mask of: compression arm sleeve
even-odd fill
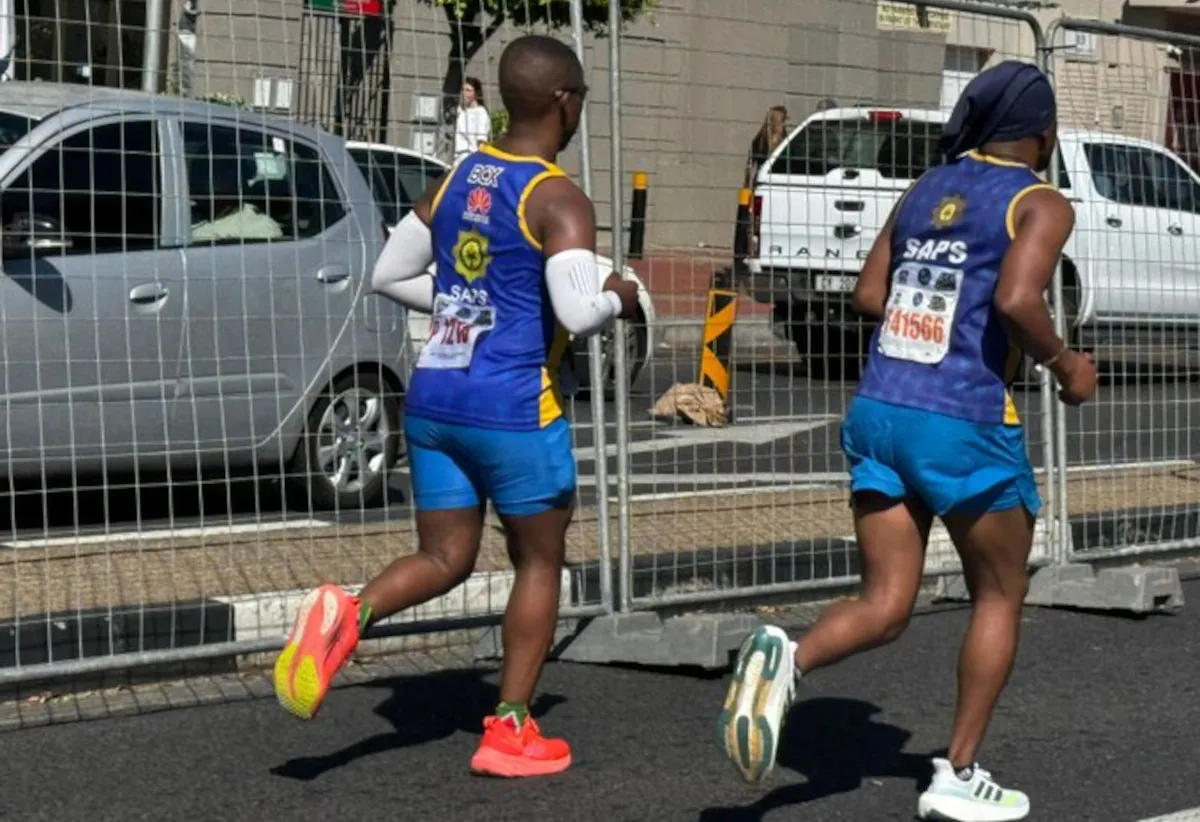
[[[590,336],[603,329],[621,310],[620,298],[614,292],[602,290],[595,252],[582,249],[570,249],[558,253],[546,260],[545,269],[547,288],[554,313],[560,324],[571,334],[580,337]]]
[[[430,229],[420,219],[414,211],[410,211],[394,229],[374,267],[372,278],[372,287],[375,292],[391,299],[411,309],[427,313],[432,313],[434,292],[434,277],[426,270],[433,261],[432,239]]]

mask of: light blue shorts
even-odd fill
[[[576,486],[576,467],[572,451],[570,426],[561,418],[545,428],[533,431],[509,431],[444,423],[409,414],[405,418],[405,430],[415,507],[419,512],[474,507],[490,499],[498,514],[528,517],[555,508],[567,508],[574,498]]]
[[[918,498],[936,514],[997,512],[1023,506],[1036,517],[1041,505],[1021,426],[982,424],[930,412],[893,405],[858,396],[852,402],[841,429],[841,445],[850,464],[851,492],[872,491],[893,499]]]

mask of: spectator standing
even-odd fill
[[[786,107],[778,105],[768,109],[761,128],[752,141],[749,152],[745,172],[744,187],[751,187],[760,167],[783,140],[787,134],[788,114]]]
[[[462,102],[457,115],[455,131],[455,162],[459,161],[478,149],[480,145],[489,139],[491,128],[490,116],[484,104],[480,79],[466,76],[462,90]]]

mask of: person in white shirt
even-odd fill
[[[465,77],[462,92],[462,104],[457,115],[455,131],[455,163],[478,149],[480,145],[489,139],[491,130],[490,116],[483,102],[482,85],[479,79],[474,77]]]

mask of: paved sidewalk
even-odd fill
[[[394,558],[416,550],[415,533],[410,518],[400,517],[385,522],[259,533],[250,531],[199,538],[152,539],[73,544],[0,552],[0,614],[39,615],[85,608],[158,603],[306,588],[326,580],[347,584],[363,583]],[[845,493],[841,490],[793,490],[635,501],[632,506],[632,544],[636,553],[675,556],[683,566],[707,560],[723,548],[739,550],[780,542],[844,537],[854,531]],[[1079,515],[1138,507],[1200,503],[1200,469],[1150,468],[1070,475],[1069,484],[1070,514]],[[596,512],[586,506],[579,510],[569,535],[568,560],[576,564],[598,559]],[[498,521],[490,517],[477,571],[509,568]],[[616,534],[615,504],[611,529]]]

